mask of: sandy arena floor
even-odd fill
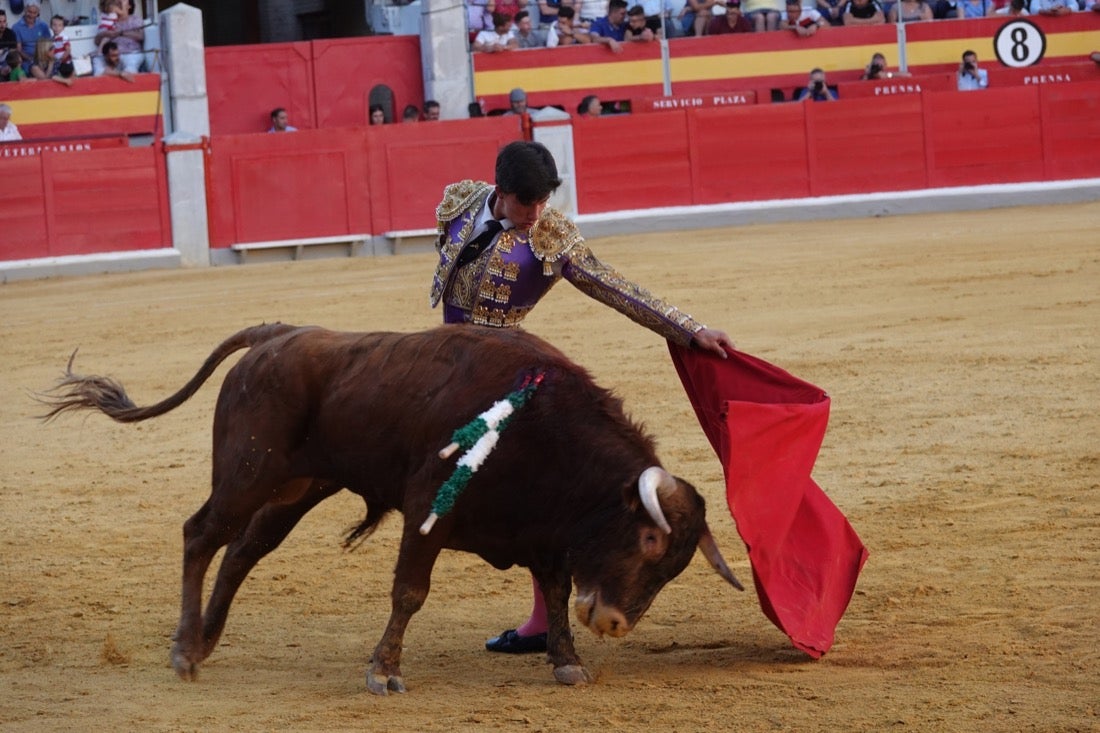
[[[117,376],[140,405],[155,402],[181,386],[222,338],[249,324],[276,320],[350,330],[417,330],[435,325],[440,315],[426,307],[430,254],[21,282],[0,286],[0,554],[0,731],[464,731],[468,730],[843,731],[1098,731],[1100,713],[1100,204],[619,237],[592,242],[599,256],[710,324],[726,329],[742,347],[830,391],[834,412],[813,477],[848,516],[872,553],[831,652],[816,663],[795,650],[760,612],[754,594],[729,590],[699,558],[661,594],[632,636],[606,642],[578,632],[577,649],[599,680],[586,688],[559,687],[541,657],[503,657],[483,652],[484,638],[525,618],[530,588],[525,570],[495,571],[474,556],[445,554],[436,568],[432,594],[408,629],[403,666],[409,694],[378,699],[364,691],[365,663],[386,621],[398,523],[394,517],[356,554],[340,550],[341,531],[363,516],[359,499],[341,494],[309,515],[281,548],[257,567],[235,602],[225,635],[195,683],[180,682],[168,665],[169,638],[177,622],[182,523],[208,494],[210,422],[223,368],[193,399],[165,417],[128,427],[88,413],[40,425],[28,392],[50,386],[77,346],[76,372]],[[658,338],[561,284],[527,323],[625,396],[628,409],[657,436],[665,466],[695,483],[708,499],[712,528],[738,575],[749,578],[747,561],[724,504],[720,468],[705,441]]]

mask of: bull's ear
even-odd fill
[[[650,562],[655,562],[661,559],[667,553],[669,542],[669,536],[659,529],[641,524],[638,528],[638,544],[643,561]]]

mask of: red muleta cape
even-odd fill
[[[726,359],[668,342],[672,359],[701,425],[724,468],[728,506],[748,552],[760,605],[766,616],[789,636],[795,646],[817,659],[833,646],[835,628],[847,606],[868,553],[846,518],[810,477],[827,425],[830,400],[824,391],[754,356],[732,351]]]

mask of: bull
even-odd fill
[[[365,682],[372,693],[405,692],[400,660],[405,627],[427,598],[433,564],[443,548],[475,553],[498,569],[527,566],[542,587],[548,609],[548,657],[558,682],[577,685],[593,680],[574,649],[567,611],[572,581],[576,586],[575,614],[596,635],[622,636],[634,628],[662,587],[685,569],[697,547],[721,576],[739,589],[706,524],[704,501],[691,485],[660,468],[653,441],[624,414],[621,401],[550,344],[519,330],[446,325],[423,333],[347,333],[275,323],[246,328],[222,342],[183,388],[155,405],[137,407],[117,380],[73,374],[71,358],[61,381],[41,398],[50,408],[44,420],[72,410],[95,409],[122,423],[136,422],[163,415],[189,399],[231,353],[248,349],[224,379],[213,417],[212,494],[185,524],[180,618],[169,657],[180,678],[192,680],[221,637],[233,597],[256,562],[276,548],[308,511],[344,488],[366,500],[365,518],[346,535],[345,546],[366,539],[388,512],[401,511],[404,525],[391,594],[391,616],[370,660]],[[421,530],[439,488],[454,471],[454,459],[441,459],[439,449],[450,442],[453,430],[537,374],[538,392],[512,417],[499,442],[446,514],[426,534]],[[203,613],[202,583],[216,552],[227,547]]]

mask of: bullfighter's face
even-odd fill
[[[498,188],[493,213],[494,218],[510,220],[520,232],[528,232],[539,218],[546,207],[549,197],[532,204],[521,203],[515,193],[502,193]]]

